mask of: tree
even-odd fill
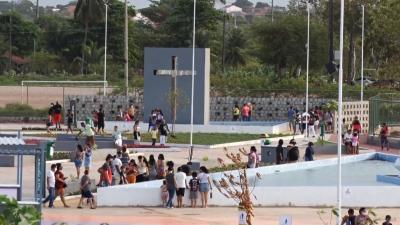
[[[246,58],[244,53],[244,49],[246,46],[246,40],[241,30],[239,29],[233,29],[228,37],[226,49],[225,60],[226,64],[230,65],[234,68],[237,68],[238,66],[242,66],[246,64]]]
[[[289,75],[296,75],[301,68],[305,68],[306,60],[307,23],[307,18],[303,16],[289,15],[272,23],[266,21],[254,24],[251,28],[253,37],[255,38],[252,48],[258,58],[266,65],[274,65],[276,73],[281,76],[286,73]],[[326,28],[316,21],[311,21],[310,26],[310,69],[319,70],[326,62],[322,57],[327,50],[327,40],[320,37],[326,37]]]
[[[83,62],[85,62],[85,49],[87,41],[87,35],[89,27],[89,24],[94,24],[98,23],[103,19],[104,15],[104,5],[102,0],[78,0],[74,13],[74,18],[77,20],[85,26],[85,33],[82,48],[82,58]],[[83,75],[84,71],[84,63],[82,64],[81,72]]]

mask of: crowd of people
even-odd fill
[[[374,222],[369,216],[368,209],[363,207],[362,206],[359,210],[359,214],[355,216],[355,212],[353,208],[348,209],[347,215],[346,215],[342,218],[341,225],[360,225],[373,224],[377,224],[375,220]],[[385,217],[385,221],[381,224],[384,225],[392,225],[391,221],[391,217],[390,215],[386,215]]]
[[[232,110],[232,120],[235,121],[251,121],[252,117],[252,112],[254,111],[255,103],[253,103],[247,102],[249,103],[244,103],[241,108],[240,108],[238,103],[237,102]]]
[[[49,108],[48,111],[48,115],[46,123],[46,128],[48,133],[51,133],[50,128],[54,125],[56,130],[61,130],[62,116],[62,107],[57,100],[56,104],[52,103],[51,103]]]
[[[300,158],[300,152],[296,142],[294,139],[290,140],[287,149],[286,156],[285,153],[284,148],[283,146],[284,142],[281,138],[278,142],[278,146],[276,148],[276,159],[275,163],[278,165],[281,164],[298,162]],[[303,157],[304,161],[313,161],[314,159],[314,155],[313,142],[309,142],[307,145],[304,156]]]

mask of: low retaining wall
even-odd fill
[[[335,206],[337,202],[337,190],[336,186],[294,186],[290,187],[280,186],[256,186],[253,193],[258,198],[253,200],[256,206],[291,206],[324,207]],[[158,180],[156,181],[147,182],[130,185],[115,186],[104,188],[98,188],[98,206],[161,206],[161,192],[160,188],[162,181]],[[342,190],[343,205],[350,207],[399,207],[400,190],[398,186],[343,186]],[[283,172],[298,170],[304,170],[324,166],[337,165],[337,158],[316,161],[263,167],[248,170],[248,177],[255,176],[256,172],[263,175],[268,174],[274,174],[278,171]],[[392,160],[393,156],[373,153],[369,153],[360,155],[344,157],[342,159],[343,164],[370,159],[385,159],[386,156]],[[210,205],[219,206],[235,206],[238,204],[219,193],[214,187],[213,190],[213,198],[209,200]],[[221,173],[215,173],[210,176],[216,180],[224,175]],[[190,203],[188,192],[184,200],[186,205]]]
[[[367,144],[381,147],[380,137],[376,135],[377,136],[371,135],[367,137]],[[388,137],[389,145],[390,148],[400,149],[400,138],[398,138]]]

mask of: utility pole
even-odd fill
[[[191,117],[190,122],[191,120],[190,127],[190,141],[189,158],[189,162],[193,161],[192,160],[194,147],[193,144],[193,133],[194,127],[193,129],[194,117],[194,82],[195,76],[194,78],[195,70],[195,54],[196,38],[195,40],[196,32],[196,0],[194,0],[193,4],[193,17],[192,46],[192,65],[191,94]]]
[[[36,62],[36,49],[37,47],[36,38],[34,38],[33,43],[33,58],[35,64]],[[36,23],[39,17],[39,0],[37,0],[36,3],[36,13],[35,17]]]
[[[271,0],[271,20],[273,23],[274,19],[274,0]]]
[[[14,0],[12,2],[12,8],[9,19],[9,71],[13,70],[12,69],[12,39],[12,18],[14,11]]]
[[[106,86],[107,76],[107,44],[108,26],[108,2],[109,1],[105,0],[105,34],[104,55],[104,78],[103,91],[103,95],[106,96],[106,90],[107,84]]]
[[[222,68],[222,72],[225,73],[225,42],[226,26],[226,16],[227,16],[225,11],[224,10],[223,17],[223,28],[222,45],[222,55],[221,60]]]
[[[129,66],[128,68],[128,9],[127,0],[125,0],[125,44],[124,49],[125,49],[124,53],[125,63],[125,95],[128,97],[129,90],[127,89],[129,88],[128,85],[129,85],[128,82],[129,82],[128,75],[129,71],[128,70]]]

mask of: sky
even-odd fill
[[[44,6],[54,6],[58,4],[66,4],[70,2],[72,0],[39,0],[39,5]],[[137,9],[139,9],[147,7],[150,3],[148,0],[128,0],[131,4],[135,5]],[[288,1],[289,0],[274,0],[274,5],[285,6],[287,5]],[[253,2],[253,3],[260,2],[265,2],[269,3],[272,1],[268,0],[249,0]],[[236,0],[227,0],[228,4],[233,2]],[[33,2],[36,4],[36,0],[30,0]],[[17,1],[19,0],[15,0]]]

